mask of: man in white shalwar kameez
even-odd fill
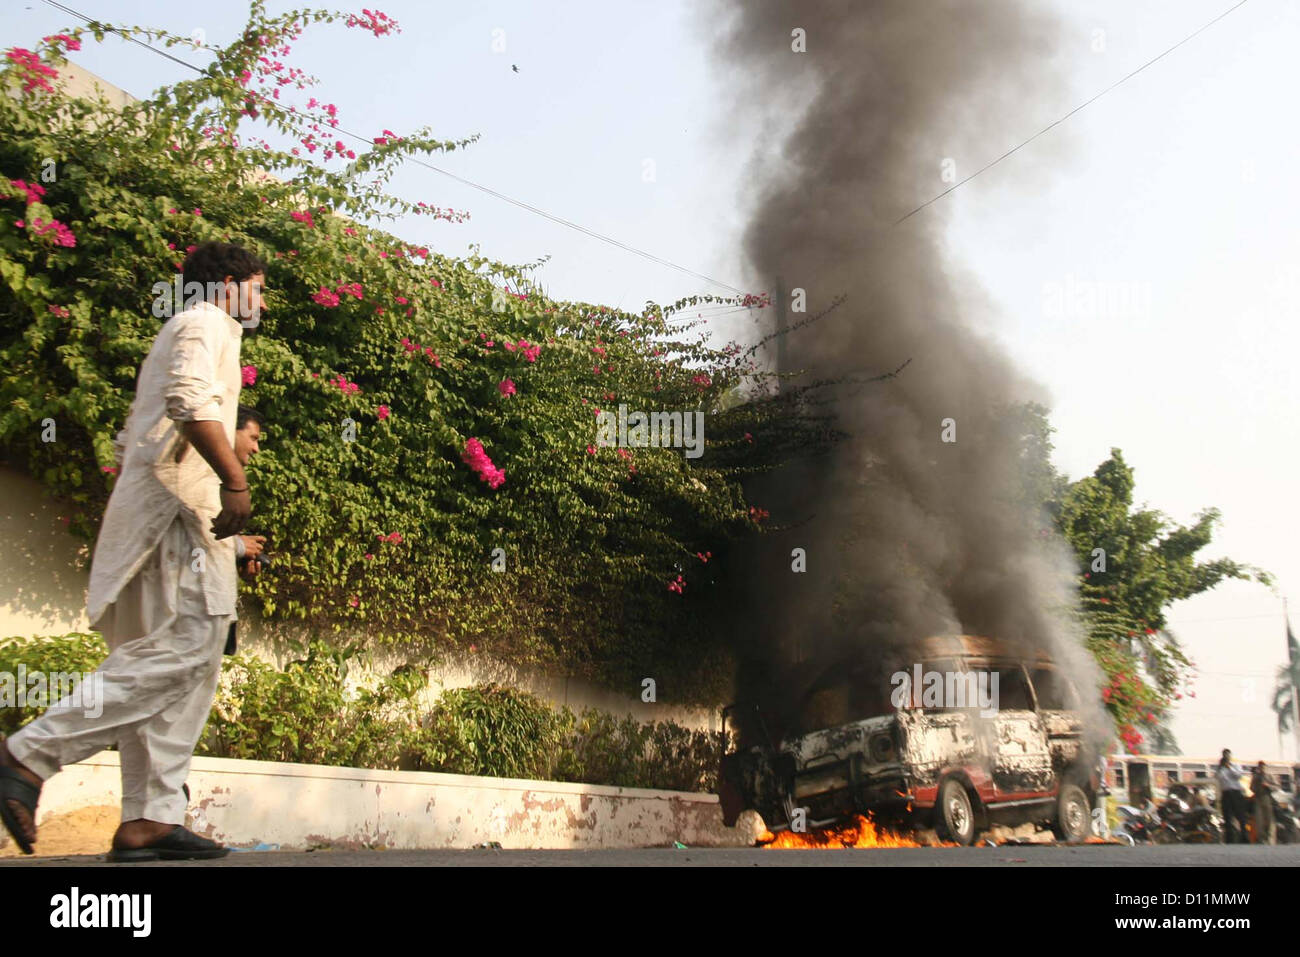
[[[106,508],[92,562],[86,610],[93,629],[102,633],[111,652],[100,666],[102,713],[92,718],[78,708],[53,708],[0,744],[0,793],[4,823],[27,854],[35,840],[35,807],[40,784],[60,769],[116,743],[121,757],[122,823],[113,837],[111,861],[218,857],[229,850],[183,828],[187,800],[182,792],[194,749],[214,700],[228,629],[235,616],[235,537],[249,518],[249,492],[243,468],[233,450],[241,378],[240,347],[244,326],[255,327],[261,310],[265,265],[239,246],[205,242],[186,259],[183,269],[188,296],[191,282],[202,283],[208,297],[165,321],[139,371],[136,394],[120,443],[121,471]]]

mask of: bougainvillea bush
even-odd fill
[[[268,534],[278,573],[261,576],[250,594],[262,615],[388,643],[489,653],[638,691],[647,676],[672,700],[707,700],[729,677],[713,574],[735,545],[762,528],[762,503],[744,502],[738,480],[826,437],[790,396],[756,384],[752,349],[714,348],[685,310],[705,296],[632,314],[586,303],[554,300],[528,282],[531,271],[477,255],[456,259],[384,231],[386,221],[410,214],[430,217],[449,245],[466,213],[382,190],[404,157],[462,148],[472,141],[440,142],[427,131],[373,130],[368,144],[344,136],[336,107],[309,94],[315,80],[288,64],[294,42],[308,25],[385,35],[399,27],[384,15],[300,11],[269,18],[255,2],[244,34],[213,54],[206,72],[121,108],[62,95],[64,53],[114,30],[167,46],[190,41],[147,29],[98,25],[47,37],[34,50],[10,49],[0,75],[9,94],[0,99],[0,450],[66,503],[70,531],[93,539],[115,472],[112,439],[125,422],[139,365],[159,328],[157,284],[171,285],[189,248],[203,240],[231,240],[255,250],[269,263],[265,314],[243,339],[244,399],[268,418],[262,450],[251,463],[255,533]],[[689,460],[677,449],[599,447],[595,416],[622,403],[632,410],[704,410],[706,454]]]

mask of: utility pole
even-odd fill
[[[1283,595],[1284,615],[1286,627],[1288,650],[1288,675],[1291,680],[1291,697],[1293,730],[1296,740],[1296,749],[1295,760],[1300,763],[1300,688],[1297,684],[1296,679],[1297,671],[1300,671],[1300,652],[1290,624],[1287,600]]]

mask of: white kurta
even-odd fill
[[[121,472],[107,506],[93,558],[87,606],[92,627],[102,632],[111,652],[98,669],[100,696],[97,708],[62,707],[48,711],[7,739],[13,757],[43,778],[116,742],[120,752],[123,789],[122,819],[182,824],[186,803],[182,790],[194,748],[210,710],[220,673],[222,653],[235,608],[234,538],[214,541],[209,523],[220,512],[219,477],[179,432],[180,421],[221,421],[233,449],[235,418],[241,383],[239,350],[242,327],[219,308],[204,303],[165,322],[141,368],[131,412],[119,440],[123,454]]]
[[[220,421],[233,449],[238,400],[241,387],[240,348],[242,325],[214,305],[203,303],[165,322],[139,372],[136,395],[122,436],[122,467],[105,512],[92,561],[86,609],[92,625],[147,559],[174,518],[179,514],[196,545],[204,550],[204,591],[209,614],[235,614],[236,587],[234,537],[216,541],[209,528],[220,509],[219,477],[179,432],[182,421]]]

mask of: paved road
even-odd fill
[[[640,867],[784,866],[941,867],[987,866],[1002,867],[1196,867],[1231,866],[1300,867],[1300,845],[1268,847],[1209,845],[1151,847],[1027,845],[990,848],[922,848],[839,850],[768,850],[752,848],[573,850],[440,850],[344,851],[340,850],[236,852],[216,861],[162,863],[169,867],[341,867],[374,866],[428,867],[630,866]],[[54,866],[139,867],[144,865],[111,865],[98,855],[3,860],[0,867],[49,867]]]

